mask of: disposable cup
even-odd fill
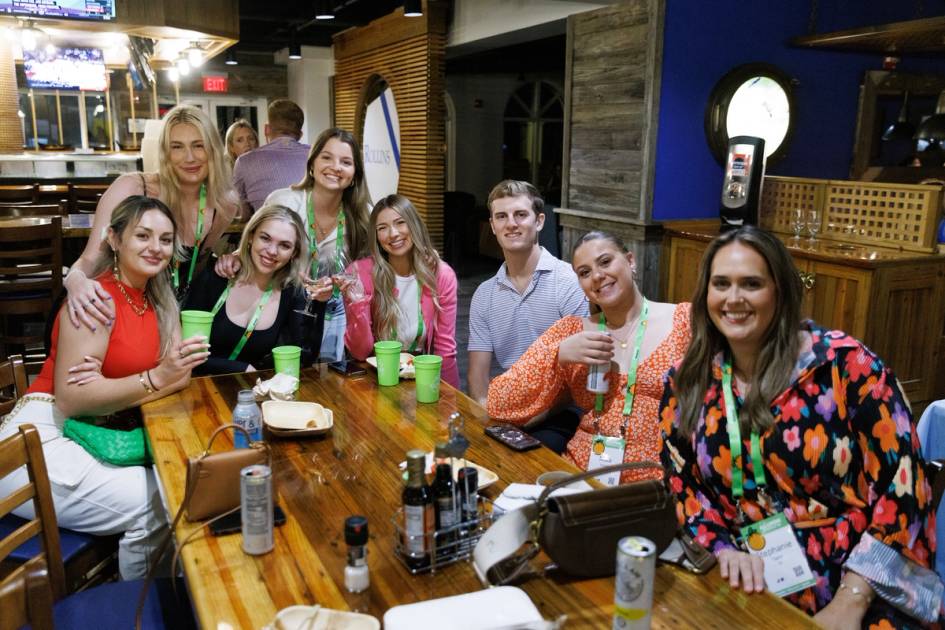
[[[185,340],[196,335],[200,335],[205,336],[209,342],[214,315],[211,312],[195,310],[185,310],[181,312],[181,339]]]
[[[298,378],[300,371],[301,348],[299,346],[287,345],[275,347],[272,350],[274,365],[276,373],[286,374]]]
[[[419,355],[414,358],[413,362],[415,370],[416,388],[416,398],[418,403],[433,403],[438,402],[441,376],[442,357],[437,355]]]
[[[375,355],[377,363],[378,384],[382,386],[396,386],[399,382],[400,360],[400,355],[402,348],[401,342],[397,341],[379,341],[374,344]]]

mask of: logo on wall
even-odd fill
[[[362,148],[365,174],[373,202],[397,191],[400,165],[400,141],[399,122],[395,103],[391,89],[387,86],[367,107],[365,117]]]

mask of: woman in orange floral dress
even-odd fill
[[[789,253],[779,239],[752,226],[722,235],[709,245],[701,264],[692,309],[692,342],[683,362],[669,373],[660,415],[665,440],[662,456],[678,499],[679,520],[697,541],[714,552],[731,587],[751,592],[772,590],[811,615],[824,628],[914,628],[936,620],[942,602],[942,583],[928,567],[935,547],[931,490],[922,461],[911,412],[893,373],[863,344],[841,331],[824,329],[800,318],[802,287]]]
[[[586,318],[571,316],[562,318],[537,339],[512,367],[489,384],[487,408],[491,417],[519,425],[540,422],[540,416],[568,398],[585,411],[564,455],[582,470],[625,461],[659,461],[658,407],[663,391],[663,374],[683,355],[689,339],[689,304],[678,305],[650,302],[643,297],[633,279],[636,272],[635,258],[615,236],[601,232],[590,232],[581,239],[572,251],[572,265],[590,302],[597,305],[602,312]],[[608,370],[606,392],[599,397],[587,389],[589,366],[605,366]],[[659,471],[624,471],[619,481],[662,476]],[[640,341],[633,396],[627,396],[628,372],[632,373],[638,337]],[[605,482],[616,482],[615,476]]]

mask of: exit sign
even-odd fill
[[[211,76],[203,76],[203,92],[224,93],[228,92],[228,76],[213,75]]]

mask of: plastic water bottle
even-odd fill
[[[255,400],[253,390],[248,389],[239,391],[237,405],[233,408],[232,422],[246,430],[254,441],[261,440],[261,411]],[[239,448],[247,448],[248,446],[245,435],[237,430],[234,436],[234,447]]]

